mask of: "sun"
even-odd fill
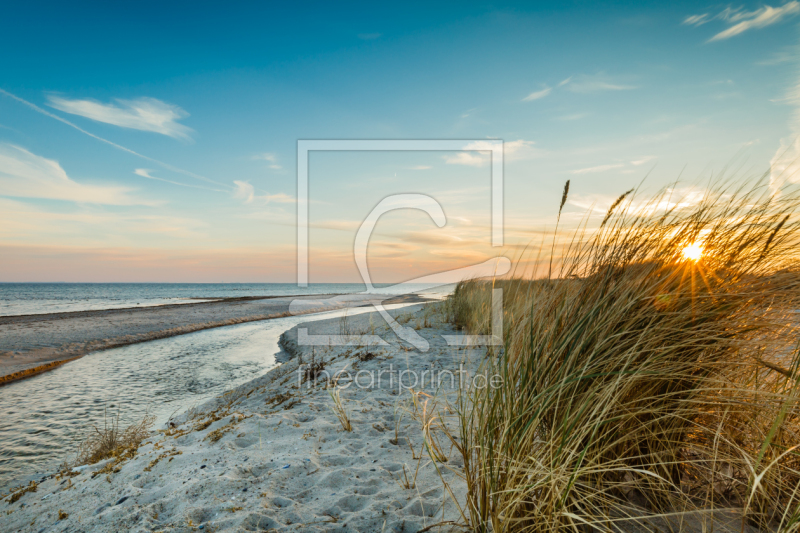
[[[682,250],[682,254],[684,258],[692,261],[696,262],[702,257],[703,253],[703,249],[698,243],[694,243],[687,246]]]

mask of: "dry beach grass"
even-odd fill
[[[91,465],[112,457],[120,457],[126,454],[134,453],[145,439],[150,436],[150,430],[156,417],[147,414],[138,422],[122,428],[119,423],[119,413],[109,421],[106,412],[103,428],[93,427],[93,432],[79,445],[73,463],[64,465],[70,468],[82,465]]]
[[[490,334],[491,288],[503,288],[504,348],[485,359],[484,371],[503,377],[500,387],[462,390],[458,402],[460,433],[454,441],[463,457],[467,487],[466,516],[473,531],[618,531],[687,530],[691,523],[705,531],[717,517],[736,518],[736,531],[750,527],[787,533],[800,530],[800,381],[796,311],[799,306],[797,195],[786,191],[775,193],[760,185],[717,188],[692,205],[663,193],[641,204],[624,194],[609,211],[598,231],[579,230],[554,260],[552,278],[463,282],[449,302],[454,321],[469,331]]]

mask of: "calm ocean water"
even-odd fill
[[[226,283],[213,284],[193,283],[0,283],[0,316],[49,313],[190,303],[209,299],[254,296],[284,296],[309,294],[333,294],[356,293],[365,290],[364,284],[327,283],[311,284],[306,288],[299,288],[294,283],[256,283],[248,284]]]

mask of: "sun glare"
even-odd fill
[[[682,254],[685,259],[691,260],[696,262],[702,257],[703,249],[699,244],[695,243],[685,247],[682,251]]]

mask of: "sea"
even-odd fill
[[[172,304],[186,304],[223,298],[339,294],[350,294],[362,292],[367,288],[361,283],[314,283],[302,288],[293,283],[0,283],[0,316],[11,316],[122,308],[145,307]],[[420,285],[409,288],[434,295],[448,293],[453,286],[435,287]],[[402,292],[393,290],[394,285],[375,285],[380,290],[391,294]]]

